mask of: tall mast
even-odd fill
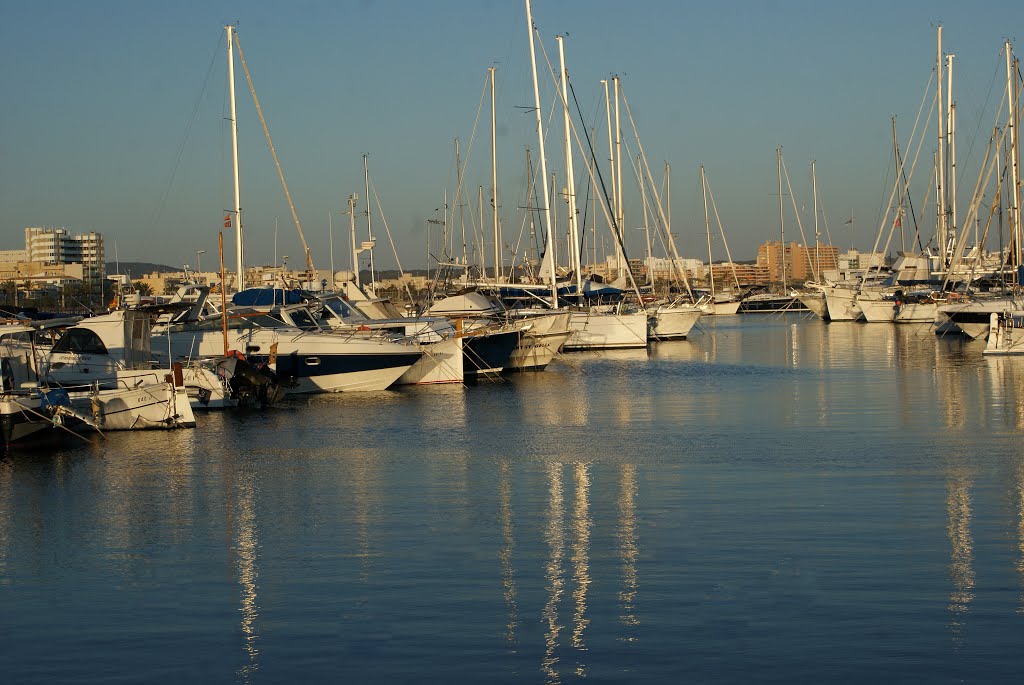
[[[1018,108],[1016,83],[1014,66],[1015,62],[1012,56],[1011,44],[1008,39],[1004,45],[1006,61],[1006,70],[1007,96],[1009,103],[1008,134],[1010,178],[1009,206],[1011,243],[1014,251],[1011,263],[1018,266],[1021,262],[1021,239],[1022,235],[1020,223],[1019,195],[1018,190],[1019,185],[1018,150],[1018,121],[1017,114]]]
[[[780,221],[781,251],[781,271],[783,290],[784,294],[787,289],[786,266],[786,249],[784,233],[784,216],[783,201],[782,172],[782,166],[781,145],[777,149],[778,171]]]
[[[375,275],[373,253],[373,246],[374,240],[372,231],[371,216],[371,210],[368,180],[368,167],[367,160],[368,154],[363,154],[364,180],[364,185],[366,196],[366,212],[368,239],[370,245],[369,254],[370,287],[371,295],[375,290]]]
[[[666,197],[667,224],[666,228],[670,237],[671,235],[671,196],[670,173],[670,163],[666,161],[665,164],[665,175]]]
[[[710,293],[713,300],[715,293],[715,289],[712,266],[713,262],[710,232],[710,226],[707,199],[707,193],[705,173],[705,168],[701,164],[700,169],[705,219],[706,232],[708,252],[708,269]]]
[[[561,74],[561,84],[563,107],[565,159],[566,164],[568,215],[568,233],[570,245],[569,256],[569,267],[573,271],[577,288],[577,295],[582,294],[582,283],[579,234],[577,222],[576,199],[571,141],[571,131],[568,104],[568,74],[565,64],[563,37],[560,35],[555,37],[558,44]]]
[[[613,137],[613,130],[611,114],[612,110],[608,81],[602,79],[605,97],[609,162],[611,185],[612,216],[614,220],[609,226],[609,230],[614,234],[617,229],[614,222],[618,220],[618,201],[616,169],[616,154]],[[622,270],[622,262],[624,258],[621,251],[620,242],[615,240],[617,276]]]
[[[239,292],[245,289],[243,254],[243,232],[240,202],[239,171],[236,108],[234,69],[233,46],[234,28],[230,25],[226,26],[229,92],[230,114],[232,142],[233,181],[234,203],[232,209],[234,214],[236,233],[236,243],[237,281],[236,288]]]
[[[534,28],[530,0],[525,0],[526,8],[526,16],[530,41],[530,54],[539,150],[541,171],[540,176],[543,189],[545,223],[547,234],[545,260],[549,271],[548,275],[551,287],[551,300],[553,309],[558,307],[558,299],[556,281],[554,242],[550,206],[550,198],[547,182],[546,158],[545,154],[542,110],[540,100],[534,41]],[[545,271],[542,266],[541,272]]]
[[[534,178],[530,149],[527,145],[526,150],[526,159],[527,195],[526,199],[527,215],[529,219],[530,238],[527,249],[527,259],[528,263],[532,263],[534,255],[533,251],[536,244],[536,228],[533,208]]]
[[[948,77],[947,92],[947,140],[949,171],[947,182],[949,205],[949,220],[947,226],[950,235],[948,239],[954,243],[956,239],[957,223],[956,190],[956,159],[955,136],[955,105],[952,94],[953,72],[953,64],[954,54],[947,54],[946,59],[946,68]]]
[[[1020,174],[1020,159],[1021,155],[1019,129],[1020,121],[1020,100],[1021,92],[1019,79],[1013,78],[1014,126],[1014,161],[1015,181],[1012,190],[1016,215],[1016,229],[1019,237],[1024,239],[1024,232],[1021,227],[1020,194],[1021,179]],[[1020,60],[1014,57],[1013,64],[1013,74],[1020,74]]]
[[[615,152],[613,140],[613,133],[611,115],[611,101],[609,91],[608,80],[601,80],[604,90],[606,109],[606,123],[607,129],[608,147],[611,188],[613,215],[617,217],[618,214],[616,205],[618,197],[616,190],[616,176],[614,172],[615,166]]]
[[[815,247],[815,281],[821,281],[818,275],[820,272],[820,260],[819,247],[820,243],[818,221],[818,210],[816,184],[815,160],[811,160],[812,184],[813,205],[814,217]]]
[[[641,156],[638,154],[638,168],[640,172],[641,200],[643,211],[644,227],[647,252],[647,267],[648,284],[653,286],[654,282],[652,265],[653,261],[653,254],[649,226],[649,215],[646,194],[646,179],[641,164]]]
[[[495,283],[498,283],[499,275],[504,270],[500,264],[501,256],[500,248],[501,244],[499,218],[497,182],[496,148],[495,67],[489,67],[489,72],[491,96],[491,166],[492,194],[491,198],[492,204],[494,249],[494,273]]]
[[[467,242],[465,229],[464,214],[463,181],[462,175],[463,171],[459,149],[459,140],[457,137],[454,142],[457,171],[457,189],[455,198],[462,238],[462,262],[463,266],[468,265],[467,252]],[[453,232],[453,242],[454,240],[454,230]]]
[[[942,95],[943,87],[942,27],[940,24],[937,28],[936,88],[937,136],[937,156],[936,173],[937,195],[937,222],[936,227],[940,259],[939,263],[940,269],[945,270],[946,262],[946,213],[945,190],[945,165],[944,148],[945,144],[944,125],[945,120],[943,99]]]
[[[900,226],[901,251],[905,251],[905,233],[903,229],[902,220],[904,196],[904,192],[902,178],[902,169],[898,144],[896,124],[896,115],[891,116],[892,139],[894,160],[898,198],[896,213],[897,211],[897,220]]]
[[[482,271],[481,276],[486,281],[486,241],[483,228],[484,224],[483,193],[483,185],[478,185],[478,218],[479,234],[474,235],[474,241],[479,237],[479,242],[474,248],[474,254],[479,249]],[[497,282],[496,276],[494,281]]]
[[[361,287],[358,258],[359,250],[357,249],[355,219],[355,208],[357,203],[358,195],[353,193],[348,197],[348,204],[350,219],[350,227],[352,266],[354,277],[354,282],[357,287]]]
[[[613,76],[613,84],[615,123],[616,168],[614,172],[617,180],[616,185],[618,196],[616,204],[617,212],[616,220],[618,229],[618,242],[625,246],[622,176],[621,136],[619,98],[619,76]],[[629,268],[627,263],[624,268]]]
[[[597,206],[597,197],[596,186],[594,182],[596,167],[596,155],[592,152],[590,160],[590,167],[588,177],[588,186],[592,202],[592,214],[593,220],[591,233],[592,237],[593,255],[593,259],[591,268],[592,272],[597,267],[597,232],[596,228]],[[594,139],[596,133],[593,126],[591,132],[591,138]]]
[[[335,266],[333,250],[333,226],[332,211],[328,209],[329,229],[329,246],[331,270],[331,277],[330,281],[331,285],[331,290],[335,290]],[[275,232],[275,239],[276,237],[276,230]],[[275,247],[275,253],[276,251],[276,245]]]

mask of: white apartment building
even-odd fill
[[[102,233],[92,232],[72,235],[65,228],[47,227],[26,227],[25,232],[25,261],[46,264],[83,264],[84,279],[90,287],[100,288],[105,275],[105,254]]]

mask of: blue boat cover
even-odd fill
[[[68,393],[64,388],[55,388],[41,394],[41,405],[43,408],[61,406],[70,406],[70,401]]]
[[[265,306],[299,304],[305,300],[303,291],[297,289],[285,290],[274,288],[250,288],[235,294],[232,298],[232,303],[237,306]]]

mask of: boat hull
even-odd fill
[[[373,391],[386,389],[396,382],[421,356],[419,348],[413,345],[403,345],[341,333],[309,334],[294,330],[257,329],[249,331],[233,331],[229,339],[229,347],[242,353],[251,363],[268,365],[287,386],[288,394],[331,392]],[[223,337],[220,331],[183,331],[171,333],[171,358],[179,361],[199,357],[223,356]],[[156,336],[153,346],[155,356],[168,345],[162,336]]]
[[[648,318],[646,312],[639,312],[627,314],[582,311],[572,313],[570,320],[570,327],[572,334],[564,345],[565,351],[573,351],[599,349],[618,349],[645,348],[647,344]]]
[[[4,448],[21,443],[31,436],[52,426],[51,422],[42,416],[32,413],[40,411],[40,403],[38,398],[6,396],[0,399],[0,435]]]
[[[856,297],[856,304],[859,308],[863,319],[869,323],[894,323],[897,311],[896,301],[888,299],[871,299],[864,295]]]
[[[786,312],[807,311],[807,309],[797,296],[772,296],[768,297],[752,296],[741,301],[739,309],[739,313],[779,313]]]
[[[505,370],[514,372],[521,371],[542,371],[559,353],[572,334],[570,331],[544,333],[527,333],[522,336],[520,343],[513,351]]]
[[[422,385],[452,383],[462,383],[464,378],[464,353],[463,348],[464,338],[453,338],[448,340],[422,344],[420,348],[423,354],[409,369],[402,374],[396,382],[396,385]]]
[[[547,366],[561,351],[572,334],[570,330],[571,313],[567,310],[549,313],[526,315],[522,317],[522,335],[505,368],[506,371],[543,371]]]
[[[701,309],[693,307],[659,307],[649,318],[648,323],[649,327],[648,334],[651,339],[660,341],[678,339],[685,339],[689,334],[703,313]]]
[[[798,295],[798,298],[804,307],[819,317],[823,319],[827,318],[827,304],[823,295],[819,292],[815,292]]]
[[[514,350],[519,343],[521,334],[518,330],[481,333],[470,332],[464,336],[464,378],[471,379],[491,375],[500,374],[508,363]]]
[[[1024,312],[1018,311],[1001,314],[994,312],[990,314],[990,325],[987,344],[983,354],[988,355],[1024,355]]]
[[[862,313],[860,308],[855,299],[855,293],[852,289],[844,288],[832,288],[825,293],[826,305],[828,316],[831,321],[855,321],[862,317]]]
[[[72,407],[83,414],[92,416],[96,428],[106,431],[194,428],[196,423],[189,396],[185,388],[169,382],[142,386],[135,388],[70,393]]]

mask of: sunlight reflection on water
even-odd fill
[[[196,431],[109,435],[107,442],[65,443],[53,454],[12,454],[0,467],[0,625],[7,639],[11,682],[42,678],[99,682],[115,678],[276,682],[302,671],[304,680],[520,682],[673,681],[684,671],[696,681],[809,680],[879,678],[951,683],[983,672],[994,680],[1012,678],[1024,663],[1016,648],[1024,630],[1024,362],[983,359],[977,343],[940,338],[911,326],[824,324],[793,316],[709,321],[703,334],[639,351],[572,355],[541,372],[478,385],[406,388],[378,393],[294,398],[266,412],[207,413]]]

